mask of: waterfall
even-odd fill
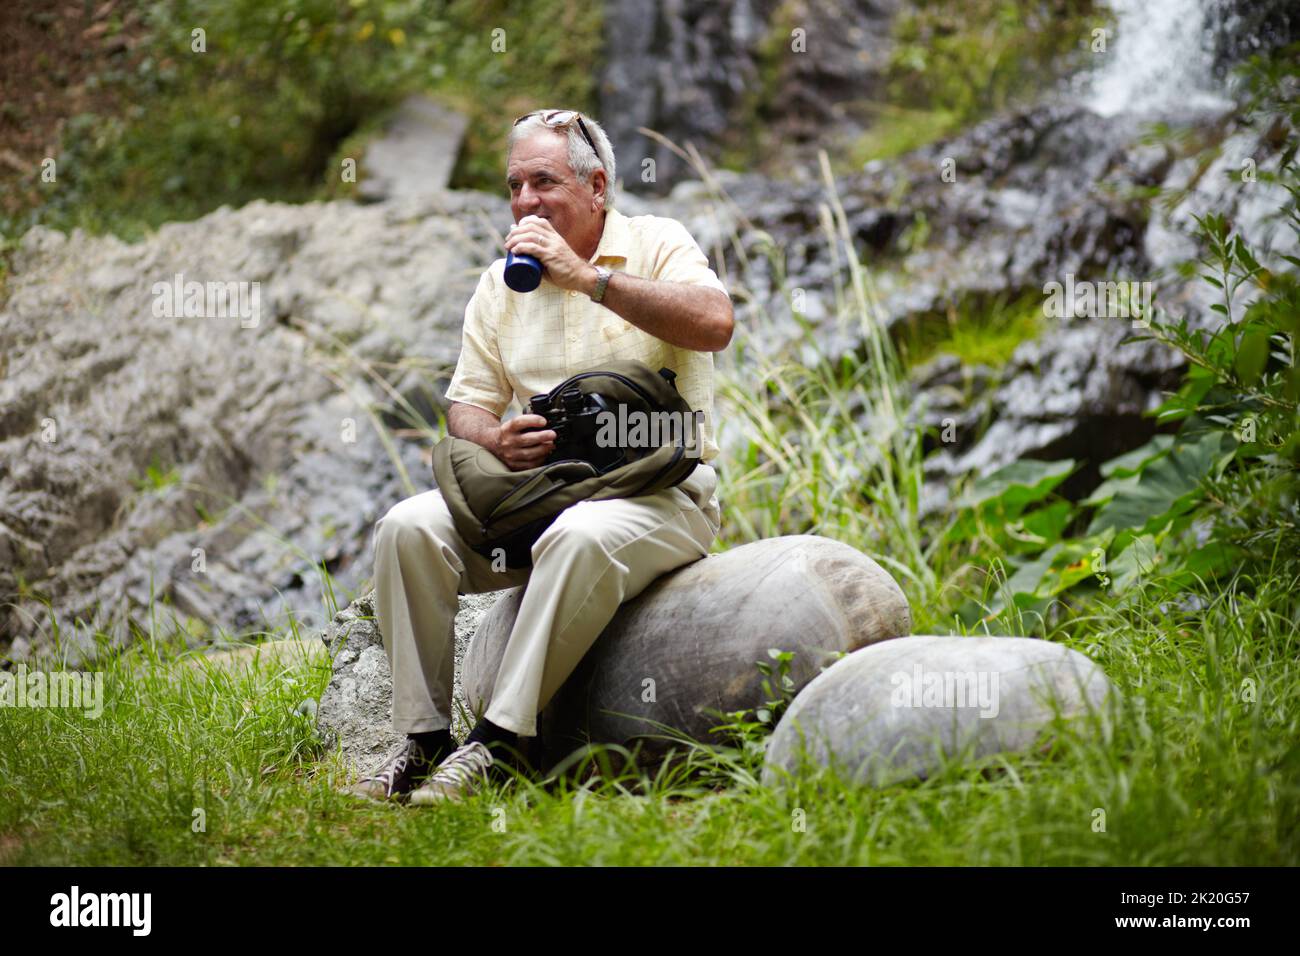
[[[1106,117],[1119,114],[1158,115],[1230,108],[1222,85],[1212,79],[1214,30],[1217,19],[1217,0],[1110,0],[1117,21],[1107,37],[1106,53],[1094,53],[1101,62],[1091,79],[1091,90],[1086,103],[1095,112]]]

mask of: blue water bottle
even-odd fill
[[[536,289],[540,284],[543,268],[539,260],[532,256],[508,252],[504,272],[504,278],[508,287],[517,292],[530,292]]]

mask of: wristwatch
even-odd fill
[[[602,301],[608,283],[612,274],[611,270],[602,266],[596,266],[597,280],[595,291],[590,296],[591,300],[598,303]]]

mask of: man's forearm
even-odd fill
[[[486,410],[470,404],[453,402],[448,411],[448,433],[452,436],[472,441],[494,452],[500,418]]]
[[[644,279],[616,271],[609,280],[601,304],[625,319],[660,339],[676,346],[697,351],[721,351],[729,343],[734,325],[731,298],[719,290],[690,284]],[[594,293],[596,275],[593,267],[590,282],[581,290],[587,295]]]

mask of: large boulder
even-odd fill
[[[404,735],[393,732],[391,720],[392,692],[391,673],[375,613],[372,591],[339,612],[319,636],[332,656],[332,678],[317,707],[317,728],[327,746],[338,749],[346,766],[354,773],[368,771],[404,740]],[[460,607],[455,624],[456,682],[453,689],[452,730],[460,738],[468,731],[460,682],[461,662],[468,643],[484,614],[500,596],[500,592],[460,595]]]
[[[34,227],[17,243],[0,310],[0,627],[0,653],[16,661],[64,654],[74,664],[175,624],[192,647],[253,632],[324,627],[328,594],[362,595],[370,574],[374,524],[392,504],[429,487],[428,434],[398,442],[388,431],[414,428],[408,405],[428,422],[437,422],[442,378],[457,361],[464,310],[479,271],[495,258],[496,222],[510,221],[505,199],[473,192],[445,192],[361,206],[348,201],[294,205],[256,201],[235,211],[225,206],[195,221],[167,224],[137,243]],[[178,274],[184,283],[247,282],[247,320],[214,299],[204,316],[155,314]]]
[[[806,686],[793,701],[769,741],[762,780],[765,785],[779,785],[799,772],[803,755],[816,767],[835,765],[850,781],[879,787],[931,774],[949,761],[1031,749],[1057,717],[1106,716],[1105,701],[1112,688],[1102,670],[1087,657],[1060,644],[1021,637],[914,636],[909,639],[868,647],[841,659]]]
[[[725,713],[758,707],[765,700],[758,662],[769,662],[769,648],[795,652],[789,672],[797,691],[839,654],[909,633],[910,607],[895,581],[870,558],[846,544],[818,536],[796,535],[758,541],[700,559],[658,579],[619,610],[569,679],[540,715],[533,758],[551,766],[584,742],[624,744],[641,735],[662,733],[659,723],[703,742],[716,741],[714,710]],[[524,589],[510,591],[486,614],[465,655],[463,683],[467,703],[478,714],[486,709]],[[668,741],[642,739],[643,753],[661,753],[671,745]]]

